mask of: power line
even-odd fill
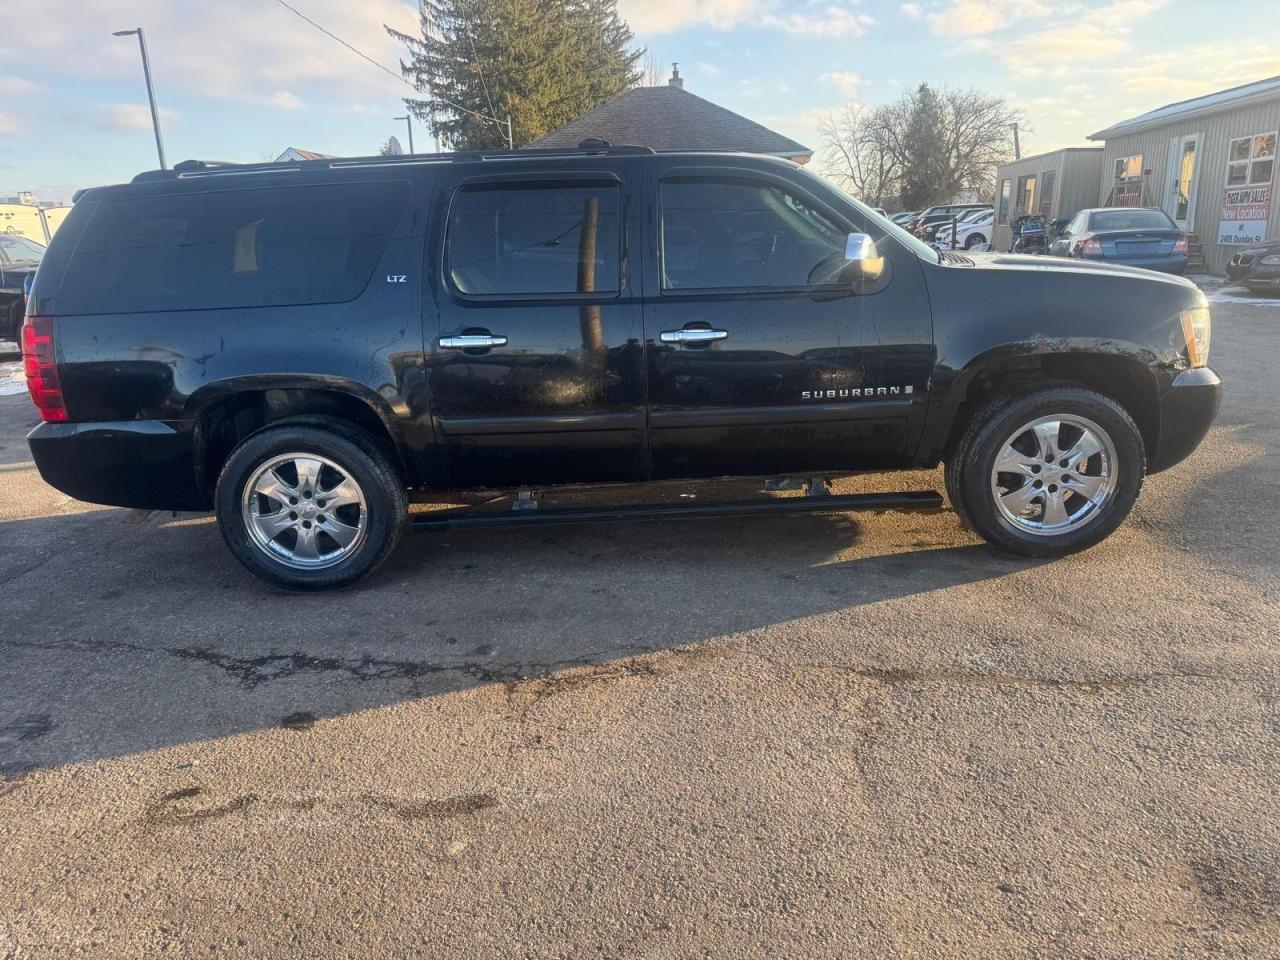
[[[418,88],[402,75],[394,72],[330,31],[283,0],[276,0],[277,3],[383,72],[399,80],[418,92]],[[467,108],[442,97],[434,97],[452,108],[503,127],[503,121],[493,116],[489,116]],[[486,88],[486,98],[488,98],[488,93]],[[472,44],[474,50],[474,40]]]

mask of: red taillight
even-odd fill
[[[65,421],[69,419],[60,388],[56,363],[53,335],[53,317],[28,316],[23,325],[21,335],[21,344],[28,390],[44,421]]]
[[[1101,255],[1103,251],[1099,240],[1095,237],[1088,237],[1083,242],[1081,246],[1081,254],[1085,256],[1092,255]]]
[[[1181,235],[1176,242],[1172,252],[1176,254],[1184,254],[1188,252],[1188,241],[1186,235]]]

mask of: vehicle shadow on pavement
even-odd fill
[[[212,519],[108,510],[0,524],[0,538],[14,546],[0,553],[0,657],[0,775],[11,779],[35,768],[114,757],[350,713],[487,684],[516,684],[570,669],[605,667],[656,652],[705,645],[761,628],[1014,574],[1034,566],[958,539],[954,516],[890,516],[877,529],[900,539],[878,555],[849,555],[863,527],[847,515],[477,531],[459,535],[410,534],[384,570],[353,588],[328,594],[282,594],[251,579],[226,552]],[[874,667],[876,658],[855,629],[837,627],[838,656]]]

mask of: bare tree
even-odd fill
[[[867,109],[851,103],[838,112],[827,116],[818,127],[827,156],[826,172],[859,198],[874,206],[882,206],[897,196],[902,169],[900,155],[889,113],[885,108]]]
[[[1012,124],[1023,119],[1003,98],[974,90],[935,89],[923,84],[893,102],[870,108],[851,105],[829,118],[819,127],[826,155],[826,172],[865,201],[881,207],[899,201],[911,209],[948,201],[964,190],[974,190],[983,201],[994,197],[994,166],[1012,157]]]

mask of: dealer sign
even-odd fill
[[[1243,245],[1259,243],[1265,239],[1272,198],[1272,185],[1249,187],[1227,188],[1224,192],[1217,243],[1224,245]]]

